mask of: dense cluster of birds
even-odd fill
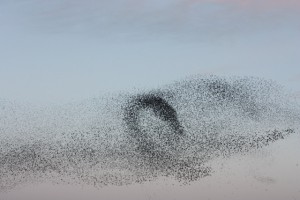
[[[292,100],[281,86],[272,81],[267,81],[262,79],[245,77],[239,78],[227,78],[212,76],[193,76],[150,91],[138,91],[106,96],[60,106],[41,107],[17,104],[0,99],[0,191],[12,189],[23,184],[39,183],[45,181],[56,183],[87,184],[99,187],[107,185],[121,185],[154,180],[158,177],[167,176],[183,182],[194,181],[211,174],[212,170],[208,162],[218,157],[226,157],[238,153],[246,153],[252,150],[261,148],[298,131],[300,119],[300,111],[298,103]]]

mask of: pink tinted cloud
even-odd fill
[[[291,14],[296,15],[300,15],[300,0],[164,0],[164,4],[160,3],[160,6],[151,6],[157,4],[158,0],[123,0],[129,3],[122,9],[128,9],[133,12],[127,13],[127,14],[135,16],[136,14],[140,14],[144,17],[155,17],[160,20],[159,15],[169,19],[175,23],[184,23],[191,20],[201,19],[216,20],[222,20],[226,19],[235,21],[235,20],[239,21],[239,18],[249,18],[249,19],[257,17],[261,19],[271,16],[270,21],[272,17],[278,17],[280,18],[285,17]]]
[[[182,2],[188,5],[191,5],[199,3],[208,2],[213,3],[232,4],[240,7],[253,8],[260,8],[268,10],[269,8],[280,7],[291,8],[300,7],[300,1],[298,0],[179,0],[179,2]]]
[[[196,4],[207,3],[226,4],[231,5],[241,9],[247,9],[265,11],[277,10],[286,9],[300,9],[300,1],[298,0],[180,0],[181,4],[183,4],[187,6],[193,6]]]

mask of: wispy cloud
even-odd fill
[[[112,1],[106,0],[54,0],[50,1],[36,0],[31,0],[23,1],[17,0],[12,3],[18,6],[15,10],[21,19],[25,18],[27,22],[26,26],[31,26],[40,31],[67,32],[82,32],[98,34],[131,35],[152,35],[165,33],[174,35],[181,34],[187,34],[200,35],[208,33],[211,34],[223,34],[230,33],[263,29],[276,26],[296,23],[299,24],[294,16],[300,11],[300,1],[296,0],[166,0],[162,1],[156,0],[149,1],[143,0],[116,0]]]

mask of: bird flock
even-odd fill
[[[40,107],[32,105],[20,104],[0,99],[0,191],[6,191],[28,184],[38,184],[43,182],[92,185],[96,187],[102,187],[108,185],[124,185],[155,180],[160,177],[169,177],[185,183],[200,180],[206,176],[213,175],[213,171],[209,161],[219,157],[226,159],[234,154],[243,153],[262,148],[275,142],[284,139],[290,135],[299,133],[300,109],[298,102],[293,100],[285,89],[273,81],[250,77],[240,77],[192,76],[149,91],[145,90],[126,92],[89,99],[79,102],[61,105]]]

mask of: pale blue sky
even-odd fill
[[[36,103],[65,102],[87,98],[98,95],[104,92],[127,90],[134,88],[152,88],[193,74],[240,75],[258,76],[273,79],[293,90],[300,93],[300,4],[292,0],[260,1],[255,0],[251,1],[193,0],[156,1],[117,0],[113,1],[101,0],[97,1],[61,0],[44,1],[40,0],[0,0],[0,98]]]

